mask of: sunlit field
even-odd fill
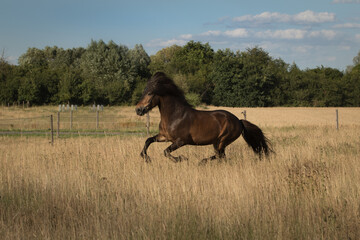
[[[197,166],[200,160],[213,154],[212,146],[186,146],[175,151],[173,155],[184,155],[190,160],[176,164],[163,156],[163,151],[170,143],[153,143],[147,152],[152,159],[152,164],[146,164],[139,156],[147,136],[145,127],[146,117],[136,117],[133,107],[115,107],[103,112],[114,116],[123,116],[119,122],[139,122],[138,127],[144,134],[94,137],[77,136],[56,138],[52,146],[48,136],[0,136],[0,239],[360,239],[360,108],[339,108],[339,130],[336,130],[335,108],[223,108],[242,118],[245,109],[248,120],[258,125],[272,142],[272,146],[276,153],[260,161],[241,137],[226,149],[227,159],[221,162],[215,161],[203,166]],[[43,107],[35,109],[0,109],[0,119],[22,118],[56,114],[56,107]],[[159,119],[158,110],[150,112],[152,131],[156,130]],[[210,110],[216,107],[206,107]]]

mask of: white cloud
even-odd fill
[[[238,29],[224,31],[224,32],[216,30],[212,30],[199,34],[199,36],[214,37],[224,36],[234,38],[244,38],[249,36],[249,32],[244,28],[236,28]]]
[[[186,40],[180,39],[172,39],[168,40],[157,39],[153,40],[145,46],[152,47],[166,47],[174,45],[179,45],[181,46],[186,44],[187,42]]]
[[[271,22],[285,22],[289,21],[291,16],[287,14],[283,14],[276,12],[264,12],[262,13],[257,15],[251,16],[253,15],[246,15],[234,18],[233,21],[238,22],[256,22],[260,23]]]
[[[360,23],[346,23],[342,24],[337,24],[332,27],[336,28],[360,28]]]
[[[331,30],[327,30],[311,31],[299,29],[287,29],[283,30],[273,30],[261,31],[254,34],[255,37],[262,38],[280,39],[289,40],[299,40],[307,38],[323,38],[329,40],[330,40],[334,39],[337,34],[335,31]]]
[[[351,46],[345,45],[341,46],[339,46],[338,49],[342,51],[347,51],[351,49]]]
[[[227,41],[212,41],[211,40],[210,45],[214,44],[215,45],[229,45],[229,42]]]
[[[256,37],[261,38],[284,39],[289,39],[287,40],[294,39],[301,39],[305,38],[307,32],[306,30],[294,29],[287,29],[285,30],[269,30],[261,32],[257,32],[255,35]]]
[[[226,43],[231,39],[246,38],[256,40],[264,39],[281,40],[287,40],[289,41],[294,40],[317,39],[333,40],[337,36],[337,32],[333,30],[324,30],[312,31],[301,29],[268,30],[255,32],[256,31],[249,31],[244,28],[236,28],[238,29],[224,31],[212,30],[203,33],[197,34],[184,34],[170,40],[156,39],[147,44],[148,47],[166,47],[174,45],[178,45],[183,46],[190,40],[203,41],[207,39],[206,41]],[[356,37],[357,40],[360,40],[360,33]],[[305,50],[300,48],[297,51],[302,52]]]
[[[333,0],[333,3],[360,3],[360,0]]]
[[[17,64],[18,58],[19,57],[13,56],[9,56],[5,57],[5,60],[12,64]]]
[[[249,34],[247,30],[243,28],[237,28],[237,29],[225,31],[224,34],[226,36],[234,38],[244,38],[249,36]]]
[[[318,31],[313,31],[309,32],[309,37],[320,38],[320,37],[323,38],[330,40],[331,40],[336,36],[336,32],[332,30],[322,30]]]
[[[184,34],[180,36],[180,38],[189,40],[193,38],[193,35],[191,34]]]
[[[296,46],[292,48],[293,51],[299,53],[303,54],[307,53],[313,49],[313,47],[308,45],[304,45],[300,46]]]
[[[331,22],[335,21],[336,17],[334,13],[324,12],[314,12],[310,10],[306,10],[308,11],[301,12],[297,14],[292,15],[275,12],[264,12],[260,14],[256,15],[246,15],[233,18],[233,22],[249,22],[257,24],[268,23],[288,23],[305,24],[320,23]]]
[[[233,50],[243,50],[249,47],[260,46],[270,53],[270,56],[279,57],[286,62],[294,62],[300,66],[305,67],[318,66],[321,64],[325,64],[329,66],[346,66],[346,56],[355,49],[360,42],[360,22],[358,17],[346,16],[347,21],[340,15],[324,10],[323,12],[307,10],[295,12],[291,14],[285,13],[265,11],[256,15],[245,15],[234,18],[228,17],[219,20],[214,24],[205,25],[206,29],[198,32],[183,32],[168,39],[164,38],[151,41],[147,46],[156,50],[176,44],[182,46],[190,40],[199,41],[204,43],[208,41],[214,49],[220,49],[229,48]]]
[[[330,57],[326,57],[325,59],[330,62],[332,62],[336,61],[336,57],[334,56],[328,56]]]
[[[221,35],[221,31],[213,31],[212,30],[199,34],[202,36],[217,36]]]
[[[162,44],[160,45],[166,46],[177,45],[184,45],[188,42],[187,41],[180,39],[171,39],[171,40],[159,42]]]
[[[295,22],[312,23],[316,23],[333,22],[335,19],[335,14],[333,13],[324,12],[316,13],[312,11],[308,10],[306,11],[305,11],[295,15],[294,16],[293,18]]]

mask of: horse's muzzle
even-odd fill
[[[139,107],[135,109],[137,115],[142,116],[146,113],[146,108],[144,107]]]

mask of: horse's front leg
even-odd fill
[[[183,160],[187,160],[187,158],[183,156],[181,156],[175,157],[170,154],[173,150],[174,151],[179,148],[187,144],[183,141],[178,139],[174,142],[167,148],[164,151],[164,155],[174,162],[179,162]]]
[[[161,136],[159,134],[157,135],[156,135],[147,139],[145,142],[144,148],[143,149],[140,155],[141,155],[141,156],[145,161],[146,162],[151,162],[151,160],[149,156],[147,154],[147,150],[151,143],[152,144],[154,142],[162,142],[166,140]]]

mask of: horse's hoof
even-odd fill
[[[144,159],[146,163],[151,163],[151,161],[150,157],[146,154],[145,155],[142,151],[140,155],[143,159]]]
[[[179,158],[178,158],[180,162],[183,161],[188,161],[188,158],[182,155],[180,155]]]

